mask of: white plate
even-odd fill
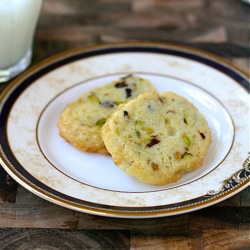
[[[249,149],[249,129],[248,80],[244,74],[214,57],[195,50],[172,45],[144,44],[126,44],[108,45],[70,51],[54,57],[38,65],[16,80],[1,96],[2,103],[0,116],[1,122],[1,132],[0,136],[1,150],[1,163],[8,173],[22,185],[38,195],[57,204],[83,212],[107,216],[137,218],[167,216],[191,211],[214,204],[231,196],[249,185],[249,160],[247,156]],[[132,73],[150,80],[159,92],[166,91],[173,91],[188,98],[205,116],[209,124],[212,134],[212,143],[202,166],[196,170],[185,175],[177,182],[162,186],[146,185],[127,175],[114,165],[110,156],[81,152],[76,149],[66,142],[59,136],[56,124],[60,113],[69,102],[77,98],[79,94],[123,76]]]

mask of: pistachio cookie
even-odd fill
[[[59,132],[62,137],[74,146],[81,150],[92,152],[108,153],[101,137],[101,129],[103,125],[109,117],[117,108],[120,104],[126,102],[145,92],[152,91],[155,89],[150,82],[142,78],[131,75],[129,75],[110,83],[92,90],[83,94],[75,101],[67,105],[63,112],[61,114],[58,123]]]
[[[102,129],[102,137],[107,149],[111,155],[116,165],[130,175],[145,183],[161,185],[176,181],[185,173],[195,169],[201,165],[211,142],[211,132],[205,119],[195,106],[186,99],[174,93],[170,92],[159,94],[155,92],[143,94],[126,104],[119,106],[118,110],[111,116]]]

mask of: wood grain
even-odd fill
[[[245,207],[250,207],[250,188],[245,189],[242,193],[241,191],[241,205]]]
[[[150,235],[145,236],[145,235],[132,234],[131,239],[131,249],[136,250],[141,250],[139,249],[147,250],[151,250],[158,249],[156,250],[175,249],[203,249],[203,240],[202,233],[196,232],[192,232],[191,234],[187,235],[177,235],[179,236],[174,235],[170,236],[166,235],[165,236],[153,235],[148,236]]]
[[[176,236],[176,235],[171,236],[167,236],[151,235],[149,236],[134,234],[131,235],[131,249],[141,249],[145,250],[162,249],[187,249],[198,250],[202,249],[206,250],[210,250],[239,249],[249,249],[250,243],[250,229],[246,230],[233,229],[231,230],[215,230],[193,231],[188,233],[190,234]]]
[[[2,176],[0,184],[0,204],[3,203],[14,203],[16,199],[17,185],[17,184],[8,174],[7,176],[3,170],[2,169],[1,174]],[[1,165],[0,167],[1,169]]]
[[[45,250],[56,250],[54,249],[65,250],[96,249],[117,249],[128,250],[130,247],[130,236],[129,232],[123,231],[113,231],[91,230],[81,230],[75,231],[50,229],[35,229],[0,229],[0,240],[1,244],[0,248],[4,250],[11,250],[15,249],[22,250],[38,249]]]
[[[44,4],[38,26],[38,38],[45,39],[56,39],[61,41],[70,39],[80,41],[84,44],[92,39],[96,41],[133,40],[185,41],[191,40],[195,37],[215,42],[222,41],[213,32],[220,30],[222,36],[227,36],[228,42],[248,46],[248,36],[249,10],[246,6],[239,1],[226,0],[222,1],[194,0],[187,1],[183,0],[174,1],[170,0],[121,0],[117,1],[111,0],[101,0],[84,1],[74,0],[70,1],[62,0],[44,0]]]
[[[232,206],[220,204],[220,206],[214,206],[191,213],[170,217],[147,219],[126,219],[108,218],[81,213],[74,211],[55,205],[40,198],[27,191],[23,187],[18,186],[17,196],[15,204],[11,203],[5,203],[0,206],[0,227],[25,228],[50,228],[73,229],[129,230],[136,232],[142,232],[146,234],[156,233],[160,235],[163,233],[174,234],[182,234],[191,230],[226,229],[247,228],[250,224],[250,209],[239,204]],[[237,195],[240,196],[246,192],[250,192],[246,190]]]
[[[250,245],[250,229],[246,229],[248,230],[207,230],[203,231],[203,239],[204,249],[209,250],[214,250],[235,249],[249,249]]]

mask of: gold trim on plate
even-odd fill
[[[0,163],[10,176],[11,176],[19,183],[27,189],[39,196],[56,204],[75,210],[92,214],[113,217],[136,218],[157,217],[174,215],[192,211],[203,208],[216,203],[232,196],[250,185],[248,177],[235,186],[224,192],[202,201],[173,208],[153,209],[149,211],[126,211],[126,208],[123,209],[118,207],[118,210],[100,208],[79,204],[65,200],[50,193],[45,191],[29,181],[17,171],[8,159],[4,152],[4,149],[0,147]],[[169,43],[147,42],[126,42],[124,43],[117,43],[94,45],[69,50],[50,57],[31,67],[8,85],[0,95],[0,102],[3,104],[9,93],[24,79],[33,73],[41,69],[51,63],[53,63],[61,59],[75,55],[81,52],[85,52],[97,49],[104,49],[117,47],[136,46],[154,47],[169,49],[175,49],[210,59],[220,63],[230,68],[249,80],[249,77],[247,73],[220,57],[199,49],[193,48],[186,46]]]

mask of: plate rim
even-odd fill
[[[172,216],[189,212],[195,211],[215,204],[233,196],[247,187],[250,186],[249,177],[239,183],[235,186],[232,186],[225,190],[207,197],[207,199],[199,202],[197,202],[183,206],[176,207],[168,209],[158,209],[146,211],[140,211],[116,210],[111,209],[99,208],[91,206],[84,205],[80,205],[74,202],[72,202],[63,199],[43,190],[31,183],[27,180],[19,173],[14,171],[12,172],[0,157],[0,164],[3,164],[4,169],[20,184],[28,190],[42,198],[55,204],[81,212],[85,212],[89,214],[98,215],[109,217],[128,218],[152,218],[157,217]],[[249,157],[245,162],[246,166],[247,164],[250,172],[250,162]],[[230,180],[234,178],[235,174],[230,179],[228,183],[230,184]]]
[[[136,211],[134,212],[121,209],[116,210],[103,208],[98,208],[94,206],[83,205],[60,198],[44,190],[32,183],[28,180],[12,166],[12,163],[8,160],[1,143],[0,145],[0,163],[10,176],[27,189],[39,196],[56,204],[79,211],[93,214],[113,217],[136,218],[157,217],[174,215],[193,211],[212,205],[230,197],[239,192],[250,185],[248,181],[250,176],[246,174],[246,178],[241,180],[235,184],[228,187],[218,193],[213,194],[205,200],[180,207],[176,207],[167,209],[161,209],[142,211]],[[68,50],[54,55],[34,65],[14,80],[4,89],[0,95],[0,100],[1,104],[0,109],[1,114],[3,104],[8,100],[8,96],[21,84],[24,79],[41,70],[45,66],[68,57],[82,53],[98,49],[101,50],[116,47],[134,47],[132,46],[156,47],[181,51],[204,58],[212,60],[216,63],[228,67],[237,74],[243,75],[243,78],[249,79],[247,73],[231,64],[227,62],[222,58],[202,50],[177,44],[169,43],[147,42],[126,42],[122,43],[113,43],[87,46]],[[249,155],[245,162],[242,171],[247,171],[249,173],[250,164]],[[238,83],[247,93],[249,89],[249,86],[243,86],[242,84]],[[229,184],[230,181],[236,173],[228,181]]]
[[[213,94],[208,91],[204,88],[195,84],[188,80],[185,80],[181,78],[161,73],[157,73],[145,72],[136,71],[132,73],[136,75],[139,74],[149,75],[159,77],[168,77],[173,79],[182,81],[191,86],[196,88],[205,93],[215,100],[222,108],[226,113],[230,121],[230,125],[233,131],[232,140],[229,147],[227,152],[219,162],[208,171],[193,179],[188,181],[186,181],[182,184],[175,185],[172,187],[162,188],[153,190],[141,191],[126,191],[116,190],[111,188],[101,187],[96,186],[79,180],[69,174],[64,172],[57,167],[48,157],[44,151],[39,140],[39,124],[44,113],[51,104],[59,97],[74,88],[93,80],[98,79],[109,76],[121,75],[122,74],[126,75],[126,72],[112,73],[107,74],[85,80],[72,85],[60,92],[52,98],[50,100],[44,107],[39,114],[36,126],[36,141],[39,149],[41,153],[44,157],[50,164],[52,166],[64,175],[73,180],[84,185],[103,190],[115,192],[130,193],[147,193],[160,192],[168,190],[187,185],[196,181],[206,176],[220,166],[225,160],[230,153],[234,143],[235,139],[235,123],[232,116],[229,111],[227,107]]]

